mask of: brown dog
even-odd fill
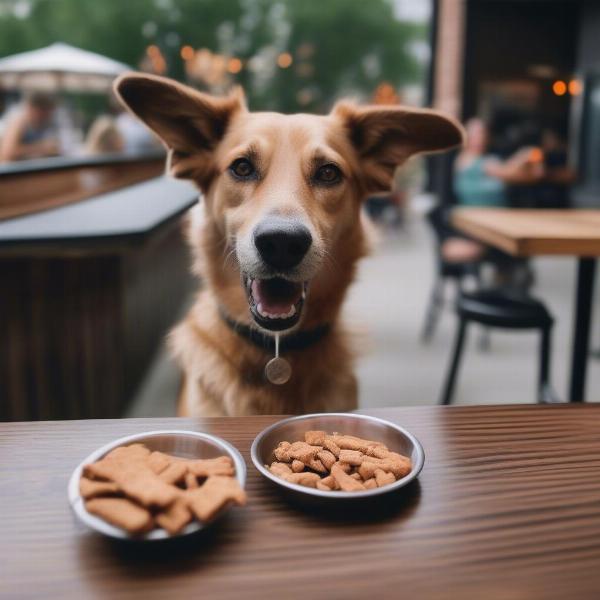
[[[174,177],[192,179],[203,192],[203,202],[193,210],[189,235],[204,286],[186,319],[173,331],[170,342],[185,372],[179,414],[218,415],[279,414],[351,410],[357,406],[357,385],[353,370],[354,349],[338,316],[346,292],[354,276],[356,262],[367,251],[360,202],[371,192],[389,189],[394,168],[414,153],[446,150],[462,143],[463,133],[459,124],[437,112],[396,107],[359,107],[349,103],[337,104],[328,116],[248,112],[241,91],[224,98],[214,98],[168,79],[132,73],[117,80],[116,90],[123,103],[162,139],[169,151],[168,170]],[[274,355],[274,332],[281,332],[280,352],[293,368],[290,380],[281,386],[265,380],[265,365]]]

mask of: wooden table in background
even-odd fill
[[[584,405],[391,408],[365,411],[405,426],[421,440],[427,457],[419,481],[394,498],[392,507],[380,505],[368,512],[327,514],[291,507],[254,469],[248,456],[253,437],[280,417],[112,420],[0,424],[0,598],[233,598],[381,598],[508,599],[597,599],[600,595],[600,405]],[[165,428],[206,431],[223,437],[240,449],[248,466],[248,506],[232,509],[219,525],[183,544],[155,544],[151,548],[112,542],[76,523],[67,501],[67,481],[73,469],[89,452],[119,436]]]
[[[574,328],[569,395],[570,402],[581,402],[585,400],[585,383],[587,366],[596,262],[596,257],[600,256],[600,210],[581,210],[575,209],[549,210],[469,208],[460,208],[453,211],[452,222],[455,227],[475,239],[495,247],[517,257],[529,257],[547,255],[578,256],[578,270],[574,317]]]

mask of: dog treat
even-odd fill
[[[185,476],[185,488],[189,490],[191,489],[195,489],[199,487],[199,485],[197,477],[192,473],[188,471]]]
[[[380,487],[395,482],[395,476],[390,472],[386,472],[378,468],[374,473],[377,486]]]
[[[305,442],[311,445],[323,445],[327,435],[325,431],[306,431],[305,434]]]
[[[304,432],[304,441],[281,441],[273,451],[276,461],[272,462],[270,467],[266,466],[273,474],[289,482],[326,491],[360,491],[388,485],[410,473],[412,466],[409,458],[388,449],[383,443],[335,432],[331,434],[318,430]]]
[[[103,459],[84,468],[84,475],[115,482],[124,494],[141,504],[148,507],[154,506],[165,507],[172,503],[177,496],[177,490],[160,479],[143,459],[135,458],[129,461],[121,458],[117,459]]]
[[[338,457],[340,462],[348,464],[354,466],[360,466],[362,463],[364,455],[360,451],[352,450],[342,449]]]
[[[300,461],[295,459],[294,461],[293,459],[291,466],[291,470],[296,473],[304,471],[305,467],[304,463]]]
[[[293,471],[287,464],[280,462],[273,462],[270,467],[271,472],[283,478],[288,475],[291,475]]]
[[[325,439],[324,444],[323,442],[323,447],[331,453],[336,457],[336,460],[338,458],[341,450],[339,446],[333,441],[329,439]]]
[[[85,506],[88,512],[95,515],[116,526],[124,529],[131,533],[140,533],[146,531],[151,528],[153,521],[150,511],[125,498],[107,497],[95,498],[86,501]]]
[[[321,483],[326,486],[329,490],[335,490],[339,489],[339,485],[338,485],[336,480],[335,479],[332,475],[328,475],[328,476],[321,479]]]
[[[192,520],[193,516],[189,508],[185,499],[182,497],[176,500],[166,509],[156,515],[155,520],[158,525],[167,531],[172,535],[176,534]]]
[[[331,440],[337,444],[340,449],[356,450],[361,452],[366,453],[369,448],[376,447],[385,447],[382,443],[366,440],[352,436],[346,435],[331,435]]]
[[[355,480],[342,469],[338,463],[332,466],[331,474],[335,479],[342,491],[359,491],[365,489],[363,484]]]
[[[233,462],[229,456],[206,459],[189,460],[159,452],[152,452],[140,443],[114,449],[99,461],[85,466],[80,481],[80,493],[89,512],[133,534],[143,533],[155,527],[161,527],[171,535],[177,534],[196,517],[205,522],[213,518],[222,507],[231,502],[241,505],[245,503],[246,495],[235,477]],[[290,475],[291,470],[287,464],[281,463]],[[306,466],[301,462],[302,471]],[[308,473],[301,472],[302,477]]]
[[[148,463],[151,469],[157,474],[159,474],[166,470],[170,465],[172,461],[169,456],[161,452],[155,451],[150,454],[148,458]]]
[[[82,497],[86,500],[101,496],[114,495],[119,492],[119,488],[115,483],[106,481],[97,481],[82,477],[80,480],[79,490]]]
[[[305,465],[308,467],[314,471],[315,471],[322,474],[326,474],[329,472],[318,458],[314,458],[316,459],[312,459]]]
[[[196,516],[200,520],[204,522],[211,520],[220,509],[228,503],[232,502],[240,506],[245,504],[246,500],[246,494],[240,486],[236,479],[230,477],[216,476],[210,476],[202,486],[195,490],[192,490],[186,493],[186,500],[188,506]]]
[[[275,457],[278,461],[283,462],[289,462],[292,460],[289,454],[289,449],[291,445],[289,442],[280,442],[274,452]]]
[[[137,459],[145,459],[150,456],[151,452],[142,444],[136,444],[138,443],[127,446],[122,446],[114,449],[107,454],[102,460],[117,460],[124,459],[128,460]]]
[[[168,467],[161,472],[158,476],[161,480],[169,484],[175,484],[183,481],[185,477],[188,472],[188,468],[185,462],[181,461],[174,461],[170,463]]]
[[[233,462],[231,458],[227,456],[222,456],[211,459],[202,459],[190,461],[187,464],[190,471],[198,477],[222,476],[231,477],[234,475],[234,471]]]
[[[318,461],[319,459],[327,471],[330,471],[331,467],[337,460],[335,455],[328,450],[321,450],[317,455]]]
[[[390,459],[377,459],[369,457],[366,457],[358,468],[358,471],[365,480],[374,476],[376,470],[380,469],[386,472],[390,472],[397,478],[402,478],[410,472],[411,468],[410,461],[401,461]]]
[[[285,480],[296,484],[303,485],[309,487],[316,487],[317,483],[321,481],[321,479],[318,474],[310,472],[303,472],[301,473],[293,473],[284,477]]]
[[[346,474],[350,474],[351,470],[352,470],[352,466],[347,463],[344,463],[340,461],[337,461],[335,464],[339,466]]]
[[[286,454],[292,459],[296,459],[306,464],[308,464],[316,458],[317,454],[322,448],[316,446],[312,446],[304,442],[299,441],[291,444]]]

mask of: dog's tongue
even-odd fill
[[[255,302],[262,305],[262,309],[267,312],[273,314],[283,314],[288,313],[293,306],[300,300],[302,293],[302,284],[281,279],[270,279],[268,280],[253,280],[251,289]]]

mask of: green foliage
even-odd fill
[[[149,43],[158,45],[167,61],[168,75],[185,80],[184,64],[179,54],[181,46],[185,44],[241,58],[246,66],[234,79],[246,89],[251,106],[289,111],[306,110],[325,111],[336,97],[343,94],[369,97],[380,82],[387,81],[396,87],[422,81],[422,69],[408,48],[411,42],[425,39],[426,32],[424,26],[395,20],[390,0],[28,0],[0,0],[0,57],[37,48],[59,41],[97,52],[137,67]],[[273,66],[277,53],[288,52],[295,58],[293,64],[287,69]],[[257,73],[247,68],[247,61],[258,54],[270,66]],[[24,2],[30,9],[28,16],[15,17],[15,6]]]

